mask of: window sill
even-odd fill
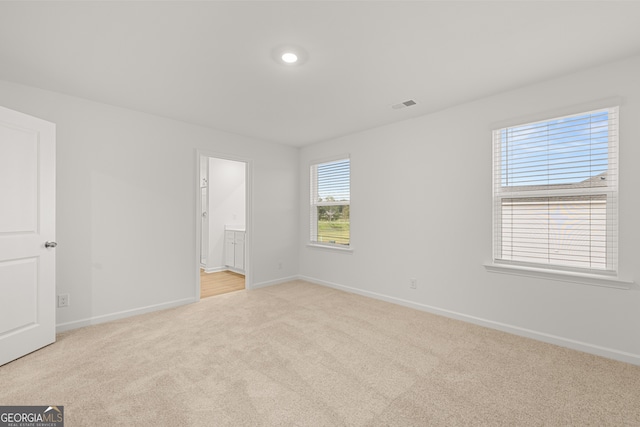
[[[325,249],[331,251],[341,252],[346,253],[353,253],[353,248],[351,247],[346,248],[337,246],[327,245],[317,244],[311,243],[307,243],[307,247],[318,249]]]
[[[626,290],[639,290],[638,285],[632,281],[623,280],[615,276],[607,276],[595,274],[572,272],[558,271],[532,267],[493,263],[487,263],[483,265],[487,271],[495,273],[508,274],[541,278],[552,280],[561,281],[584,284],[594,286],[605,287]]]

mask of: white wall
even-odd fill
[[[0,81],[0,102],[3,106],[54,122],[57,127],[57,293],[70,293],[70,307],[57,310],[58,330],[66,329],[142,311],[193,301],[198,277],[196,242],[197,149],[251,159],[253,182],[253,284],[269,283],[297,274],[298,149],[241,137],[201,127],[38,89]],[[283,261],[282,269],[278,269],[278,261]]]
[[[246,178],[246,163],[217,158],[210,158],[208,167],[209,183],[209,249],[207,261],[207,271],[220,271],[225,269],[224,258],[224,230],[226,225],[245,227],[246,221],[245,216]]]
[[[508,92],[425,116],[306,147],[300,151],[300,272],[303,277],[325,284],[402,303],[588,351],[640,364],[640,292],[487,272],[482,264],[492,260],[492,163],[491,130],[496,123],[519,118],[543,119],[545,114],[568,113],[600,99],[619,96],[624,100],[620,110],[620,277],[640,281],[640,196],[640,169],[637,164],[640,157],[640,56]],[[310,161],[350,152],[352,168],[351,213],[353,254],[305,247],[308,237],[308,166]],[[418,289],[409,289],[410,277],[418,278]]]

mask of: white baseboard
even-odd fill
[[[211,273],[220,272],[228,270],[229,269],[225,266],[219,266],[221,267],[217,267],[203,268],[205,272],[205,273],[209,274]]]
[[[301,279],[301,277],[296,275],[297,276],[291,276],[274,280],[261,282],[252,284],[250,288],[250,289],[254,289],[266,287],[275,285],[288,282],[295,280]],[[311,282],[311,279],[307,281]]]
[[[580,351],[591,354],[640,366],[640,355],[617,350],[574,340],[494,321],[439,308],[398,298],[346,286],[305,276],[298,276],[297,279],[324,286],[388,302],[455,319],[524,337]]]
[[[119,312],[105,315],[97,316],[85,319],[58,324],[56,326],[56,333],[58,333],[82,327],[89,326],[138,315],[171,308],[196,302],[197,300],[192,297],[168,302]]]
[[[237,269],[233,267],[225,266],[221,266],[219,267],[213,267],[209,268],[201,267],[207,274],[225,271],[229,271],[244,275],[246,271],[238,269]]]

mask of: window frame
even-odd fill
[[[494,126],[492,130],[492,209],[493,213],[492,222],[492,269],[504,266],[509,270],[518,268],[535,273],[566,274],[588,277],[612,277],[618,275],[618,230],[619,164],[618,160],[619,144],[619,105],[585,110],[581,112],[558,115],[541,120],[523,121],[519,124],[511,124],[507,126]],[[508,129],[538,124],[587,115],[605,111],[609,113],[608,126],[607,155],[608,165],[605,185],[558,184],[556,188],[543,185],[536,189],[532,189],[533,185],[527,186],[502,186],[502,165],[503,159],[502,132]],[[606,267],[602,269],[591,267],[579,267],[567,265],[504,259],[502,255],[503,245],[503,226],[502,215],[503,201],[511,199],[531,199],[581,197],[588,198],[594,196],[604,196],[606,200],[605,222],[606,236],[605,241]]]
[[[309,165],[310,187],[310,210],[309,214],[310,220],[308,246],[332,249],[344,251],[352,251],[351,220],[351,160],[350,155],[346,154],[312,161]],[[321,165],[340,162],[343,161],[349,161],[349,200],[345,201],[318,201],[318,184],[317,167]],[[324,242],[318,241],[318,208],[324,206],[349,206],[349,245],[337,243]]]

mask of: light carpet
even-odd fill
[[[0,405],[64,405],[66,426],[281,426],[574,425],[640,425],[640,367],[618,362],[329,288],[296,281],[251,291],[240,291],[206,299],[198,303],[62,333],[55,344],[0,367]]]

